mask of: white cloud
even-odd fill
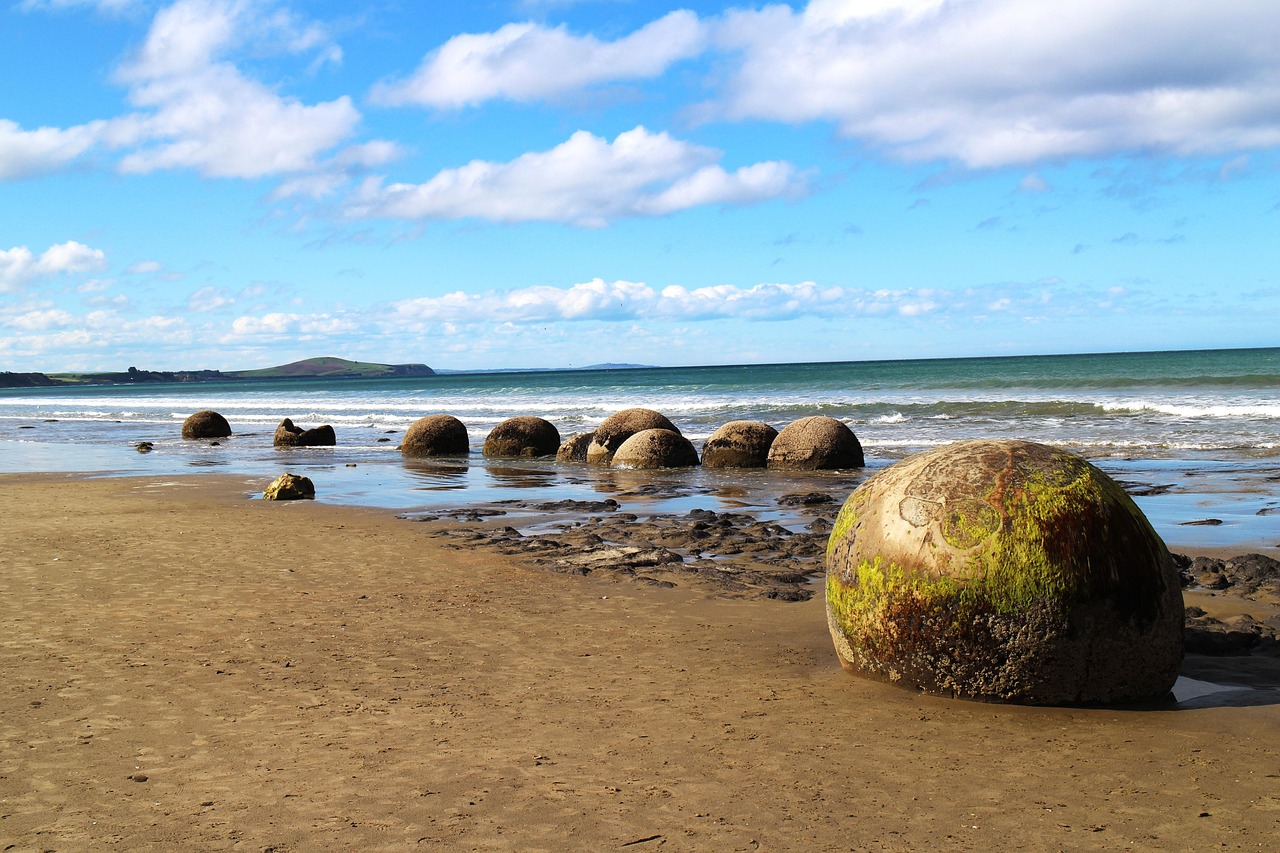
[[[94,146],[104,128],[104,123],[99,122],[62,129],[45,126],[34,130],[24,130],[12,121],[0,118],[0,180],[24,178],[58,170],[80,157]]]
[[[95,271],[105,268],[106,264],[105,252],[74,241],[68,241],[50,247],[37,257],[25,245],[0,251],[0,292],[12,291],[27,284],[59,275]]]
[[[425,184],[384,184],[371,178],[348,204],[348,214],[354,218],[456,219],[473,217],[501,222],[554,221],[598,228],[619,217],[664,214],[704,204],[745,204],[804,193],[804,178],[787,162],[760,163],[729,173],[714,164],[720,152],[639,128],[619,134],[612,142],[581,130],[552,150],[529,153],[505,164],[476,160],[463,167],[442,171]]]
[[[362,329],[352,318],[337,315],[325,314],[304,315],[295,313],[273,312],[259,316],[245,315],[233,320],[230,334],[223,338],[223,342],[233,342],[241,338],[277,338],[294,336],[304,338],[356,333]]]
[[[657,77],[675,62],[700,54],[705,47],[706,27],[693,12],[680,9],[616,41],[603,42],[592,36],[571,35],[564,27],[551,28],[531,23],[509,24],[492,33],[457,35],[425,57],[417,72],[405,80],[379,85],[373,91],[374,100],[388,104],[419,104],[440,108],[461,108],[497,98],[519,101],[540,100],[596,84]]]
[[[974,0],[944,3],[939,0],[816,0],[800,13],[781,5],[726,13],[717,29],[720,47],[741,52],[742,61],[711,113],[738,119],[758,118],[788,122],[834,121],[845,136],[865,140],[906,159],[955,159],[973,168],[1026,164],[1048,159],[1149,151],[1191,155],[1280,145],[1280,18],[1270,0],[1227,0],[1212,4],[1170,4],[1161,0]]]
[[[154,260],[144,260],[131,265],[126,269],[126,273],[139,275],[160,272],[163,268],[161,264]]]

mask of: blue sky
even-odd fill
[[[240,0],[0,0],[0,370],[254,368],[317,355],[456,368],[803,361],[1280,345],[1280,8],[1271,0],[1170,3],[1158,0],[831,0],[771,5],[562,0],[457,3]]]

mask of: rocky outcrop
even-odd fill
[[[767,466],[769,449],[778,435],[778,431],[770,425],[758,421],[736,420],[725,424],[715,431],[703,445],[702,466],[709,468],[762,468]]]
[[[784,427],[769,447],[767,463],[769,468],[804,470],[819,470],[863,467],[865,463],[862,447],[852,430],[836,419],[824,416],[812,416],[799,419]]]
[[[209,410],[202,410],[196,412],[185,419],[182,426],[182,438],[190,439],[220,438],[230,436],[232,431],[228,422],[222,415],[215,411]]]
[[[633,408],[618,412],[603,421],[594,432],[594,437],[588,447],[586,461],[591,465],[607,466],[611,463],[614,455],[622,444],[635,433],[648,429],[666,429],[678,434],[681,432],[664,415],[652,410],[641,408]]]
[[[336,446],[336,435],[332,426],[327,424],[315,428],[303,429],[295,426],[290,418],[284,418],[276,430],[273,439],[273,446],[278,447],[295,447]]]
[[[690,441],[677,432],[665,429],[648,429],[636,433],[627,439],[617,450],[611,462],[611,466],[635,469],[650,469],[692,467],[699,464],[697,451]]]
[[[465,456],[469,453],[469,440],[465,425],[455,417],[443,413],[422,418],[412,424],[406,432],[400,448],[403,455],[412,457]]]
[[[1166,695],[1177,677],[1183,654],[1183,603],[1177,570],[1162,541],[1120,486],[1080,456],[1028,441],[966,441],[912,457],[868,479],[845,502],[829,539],[826,586],[828,626],[845,669],[940,694],[1028,704],[1107,703],[1153,700]]]
[[[560,435],[556,427],[545,419],[532,416],[518,416],[503,421],[492,429],[485,440],[482,453],[487,457],[520,457],[529,458],[555,455],[560,447]]]
[[[265,500],[289,500],[314,499],[315,495],[314,483],[308,477],[286,473],[281,475],[268,486],[262,495]]]

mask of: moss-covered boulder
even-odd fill
[[[962,442],[914,456],[872,477],[848,497],[827,544],[827,621],[842,665],[849,671],[901,683],[932,693],[996,701],[1042,704],[1135,702],[1164,697],[1173,685],[1181,665],[1183,608],[1178,573],[1162,541],[1120,485],[1082,458],[1066,451],[1021,440]]]
[[[766,462],[769,468],[806,470],[857,468],[865,466],[862,446],[851,429],[839,420],[824,416],[812,416],[799,419],[784,427],[771,444]]]
[[[400,447],[402,455],[411,457],[466,456],[469,452],[469,440],[465,425],[455,417],[445,414],[439,414],[424,417],[414,422],[405,433]]]
[[[585,462],[587,458],[587,451],[596,434],[592,432],[575,434],[561,444],[556,453],[557,462],[567,463],[578,462]]]
[[[202,410],[194,413],[185,419],[182,425],[182,438],[189,439],[221,438],[232,435],[232,431],[225,417],[216,411],[208,410]]]
[[[676,468],[697,466],[699,462],[697,451],[689,440],[677,432],[665,429],[649,429],[638,432],[627,439],[614,454],[611,465],[615,467],[638,469]]]
[[[641,408],[634,408],[621,411],[605,419],[595,430],[593,439],[588,446],[586,461],[591,465],[609,466],[619,447],[629,438],[638,432],[648,429],[666,429],[680,434],[680,430],[662,414],[652,410]]]
[[[558,429],[546,419],[533,416],[517,416],[503,421],[493,428],[488,435],[483,446],[482,454],[487,457],[521,457],[528,458],[555,455],[559,449],[561,441]]]
[[[778,435],[778,431],[767,423],[745,420],[735,420],[722,425],[704,442],[702,454],[702,466],[708,468],[762,468],[767,466],[769,449]]]
[[[277,428],[273,436],[273,446],[278,447],[318,447],[327,446],[331,447],[336,445],[336,434],[332,426],[327,424],[312,428],[304,429],[296,426],[290,418],[284,418]]]

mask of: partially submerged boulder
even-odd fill
[[[769,450],[779,433],[771,426],[762,422],[745,420],[735,420],[725,424],[715,431],[703,444],[702,465],[708,468],[762,468],[767,466]]]
[[[594,437],[588,447],[586,461],[593,465],[608,466],[619,447],[629,438],[638,432],[648,429],[665,429],[680,434],[679,429],[663,415],[655,411],[642,408],[632,408],[618,412],[603,421],[594,432]]]
[[[587,458],[587,451],[595,436],[594,432],[575,434],[561,444],[556,455],[557,462],[585,462]]]
[[[327,424],[317,427],[306,429],[299,428],[288,418],[284,418],[276,430],[273,439],[273,445],[277,447],[291,447],[336,446],[336,435],[332,426]]]
[[[537,457],[555,455],[560,447],[560,435],[556,427],[543,418],[531,416],[517,416],[501,422],[490,431],[483,446],[483,455],[487,457]]]
[[[266,489],[263,494],[264,500],[286,500],[315,499],[315,489],[312,481],[307,477],[288,473],[284,473],[274,480]]]
[[[230,436],[232,432],[228,422],[222,415],[215,411],[209,410],[202,410],[194,413],[185,419],[182,425],[182,438],[189,439],[219,438]]]
[[[654,469],[698,466],[698,453],[692,443],[678,432],[665,429],[647,429],[636,433],[627,439],[617,450],[612,459],[611,466],[638,469]]]
[[[424,417],[413,423],[406,432],[401,444],[401,451],[404,456],[421,457],[448,456],[466,456],[469,452],[469,440],[465,425],[455,417],[443,413]]]
[[[769,448],[767,462],[769,468],[806,470],[858,468],[865,464],[862,446],[851,429],[839,420],[824,416],[812,416],[799,419],[786,426],[776,437]]]
[[[1183,655],[1183,607],[1178,572],[1163,542],[1119,484],[1085,460],[1067,451],[1025,441],[966,441],[910,457],[867,480],[845,502],[828,542],[826,591],[828,624],[840,662],[848,671],[902,683],[930,693],[1027,704],[1117,703],[1158,699],[1167,694],[1177,677]]]

